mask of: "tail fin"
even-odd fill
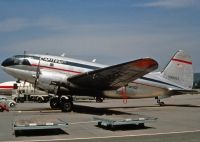
[[[180,50],[172,57],[172,58],[164,70],[163,69],[162,75],[163,77],[184,87],[188,89],[192,89],[193,83],[193,72],[192,61],[191,56],[187,55],[184,51]]]

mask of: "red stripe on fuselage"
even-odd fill
[[[81,72],[69,70],[58,68],[53,67],[43,66],[40,65],[39,67],[49,69],[58,70],[68,72],[75,73],[76,74],[80,74]],[[32,66],[37,66],[35,67],[39,66],[36,64],[32,64]]]
[[[14,89],[14,86],[0,86],[0,89]]]
[[[187,64],[192,64],[192,62],[187,61],[179,59],[172,58],[173,61],[179,62]]]

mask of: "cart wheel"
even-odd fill
[[[100,127],[101,126],[101,122],[98,122],[97,125],[98,126]]]
[[[102,103],[103,101],[104,100],[100,97],[96,97],[96,102],[98,103]]]
[[[141,123],[137,125],[141,128],[144,128],[144,126],[145,128],[144,123]]]
[[[113,131],[114,129],[115,131],[116,126],[112,125],[108,125],[107,128]]]

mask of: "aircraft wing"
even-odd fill
[[[111,66],[96,70],[88,72],[73,76],[69,77],[67,81],[70,85],[70,87],[75,87],[85,89],[103,90],[110,89],[116,89],[125,86],[130,82],[137,79],[154,70],[158,68],[158,63],[154,60],[150,58],[142,58],[144,59],[140,59],[124,63]]]

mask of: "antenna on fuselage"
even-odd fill
[[[65,57],[66,53],[63,53],[59,56],[64,57]]]
[[[96,61],[96,59],[93,59],[92,62],[95,63]]]
[[[25,59],[26,51],[26,50],[24,50],[24,57]]]

